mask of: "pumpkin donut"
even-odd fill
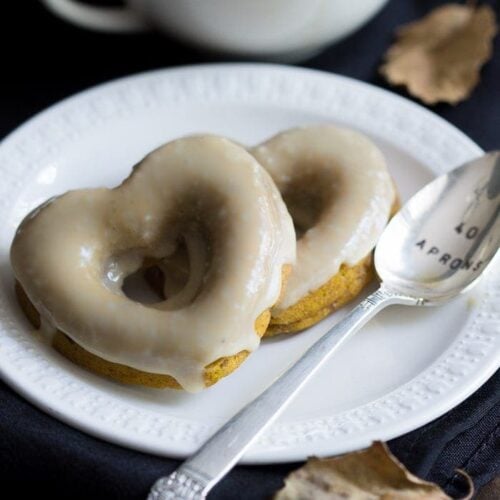
[[[372,251],[388,220],[396,199],[394,187],[381,152],[368,138],[354,131],[330,125],[315,125],[286,131],[251,149],[251,153],[270,174],[278,188],[293,219],[297,236],[297,259],[287,283],[282,300],[274,307],[266,336],[284,332],[295,332],[312,325],[357,296],[373,278]]]
[[[198,391],[231,372],[256,348],[269,320],[269,310],[281,293],[283,272],[295,259],[295,239],[292,221],[269,175],[245,149],[224,138],[213,136],[193,136],[170,142],[148,155],[121,185],[113,189],[87,189],[72,191],[47,201],[28,215],[19,227],[11,247],[11,261],[18,284],[17,293],[21,306],[34,325],[53,329],[52,345],[70,359],[91,370],[122,382],[157,387],[181,387],[189,391]],[[124,279],[145,265],[174,254],[181,243],[187,248],[190,276],[185,288],[170,298],[149,304],[140,303],[129,298],[122,290]]]

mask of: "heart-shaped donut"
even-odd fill
[[[19,295],[25,310],[35,323],[42,318],[60,332],[54,338],[54,345],[72,359],[92,369],[123,381],[155,386],[181,387],[194,392],[214,382],[234,369],[258,345],[269,318],[268,310],[278,299],[282,285],[282,269],[294,261],[295,239],[292,221],[270,177],[245,149],[226,139],[214,136],[194,136],[172,141],[149,154],[119,187],[112,189],[87,189],[72,191],[49,201],[28,215],[19,227],[11,248],[11,260],[19,285]],[[150,304],[139,303],[126,296],[122,290],[123,280],[147,262],[155,262],[175,253],[180,244],[187,248],[191,276],[180,296]]]
[[[373,278],[371,253],[397,203],[394,187],[381,152],[367,137],[355,131],[330,125],[312,125],[283,132],[250,150],[260,163],[270,174],[278,188],[293,219],[297,235],[297,258],[280,303],[273,308],[271,321],[266,335],[301,330],[317,322],[355,297]]]

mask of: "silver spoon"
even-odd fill
[[[255,440],[278,416],[292,399],[330,357],[336,349],[379,311],[391,304],[418,305],[436,305],[446,301],[473,286],[495,255],[500,245],[500,150],[485,155],[439,177],[418,192],[391,221],[381,236],[375,251],[375,266],[381,281],[380,287],[317,341],[282,375],[259,396],[243,408],[217,432],[190,458],[171,474],[156,481],[147,500],[185,499],[192,500],[204,499],[213,486],[227,473]]]

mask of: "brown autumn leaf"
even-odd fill
[[[339,457],[321,459],[312,457],[304,466],[290,474],[285,480],[285,486],[275,494],[274,500],[375,500],[379,499],[390,500],[451,500],[436,484],[424,481],[409,472],[391,453],[386,445],[381,442],[374,442],[371,447],[363,451],[350,453]],[[467,475],[471,491],[467,498],[471,498],[474,490]]]
[[[405,85],[410,93],[427,104],[433,104],[442,101],[454,104],[467,98],[479,81],[479,72],[481,67],[492,56],[492,41],[497,31],[495,15],[493,9],[487,5],[476,7],[469,5],[447,4],[433,10],[424,18],[401,27],[396,33],[397,39],[385,55],[385,62],[380,69],[383,76],[393,85]]]

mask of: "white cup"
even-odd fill
[[[77,25],[96,30],[112,32],[129,32],[147,30],[154,27],[205,49],[237,55],[273,59],[301,59],[319,51],[327,45],[349,34],[371,18],[388,0],[127,0],[123,7],[108,8],[85,5],[75,0],[42,0],[49,9],[64,19]]]

